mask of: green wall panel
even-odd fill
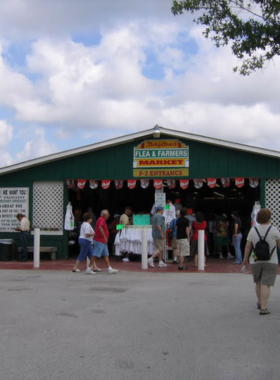
[[[80,179],[128,179],[133,178],[133,148],[145,139],[139,140],[70,157],[43,164],[24,170],[20,170],[15,173],[4,175],[0,177],[0,186],[7,186],[6,183],[16,183],[22,186],[29,181],[38,180],[62,180],[67,178]],[[208,144],[180,139],[182,141],[189,146],[190,152],[190,173],[189,178],[224,177],[247,177],[278,178],[280,173],[280,159],[270,157]]]
[[[29,187],[30,191],[29,205],[30,211],[30,219],[32,224],[32,201],[33,181],[42,181],[63,180],[65,185],[64,198],[64,210],[66,206],[68,194],[65,179],[94,179],[98,180],[107,179],[120,179],[124,180],[133,178],[133,148],[149,138],[139,139],[107,148],[97,150],[71,157],[60,159],[54,161],[0,176],[0,187]],[[266,178],[280,178],[280,159],[271,157],[204,143],[179,139],[181,141],[189,146],[190,157],[189,178],[216,178],[227,177],[231,178],[238,177],[257,177],[261,178],[261,202],[264,206],[265,198],[265,194],[264,183]],[[57,258],[67,258],[68,252],[68,233],[64,232],[63,236],[41,236],[41,246],[50,246],[55,245],[58,249]],[[1,233],[0,238],[11,238],[16,240],[16,244],[20,246],[19,236],[12,234]],[[162,135],[162,139],[171,139],[170,136],[166,136]],[[30,246],[34,239],[30,237]],[[104,198],[108,194],[104,190]]]

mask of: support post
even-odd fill
[[[39,228],[35,228],[34,231],[34,244],[33,261],[33,268],[39,268],[40,266],[40,230]]]
[[[148,229],[144,228],[142,230],[142,269],[148,269],[148,263],[147,261],[148,257],[147,240],[147,230]]]
[[[198,233],[198,270],[204,270],[204,250],[205,246],[204,235],[205,234],[204,230],[199,230]]]

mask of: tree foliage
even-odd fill
[[[232,53],[243,62],[240,67],[234,67],[233,70],[238,71],[243,75],[247,75],[263,67],[276,56],[280,55],[280,0],[250,0],[246,1],[242,0],[194,0],[178,1],[174,0],[171,10],[174,15],[179,15],[186,11],[193,14],[198,12],[198,16],[193,21],[206,27],[203,33],[206,38],[210,38],[214,41],[216,46],[220,47],[231,43]]]

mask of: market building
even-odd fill
[[[126,206],[130,206],[134,214],[145,215],[149,214],[155,201],[155,192],[162,192],[189,209],[202,211],[208,219],[215,213],[229,215],[234,210],[239,210],[243,221],[244,230],[250,228],[252,208],[256,202],[273,210],[273,225],[280,226],[280,206],[278,200],[280,185],[280,152],[173,130],[155,126],[154,128],[109,140],[31,160],[0,169],[0,239],[14,239],[20,247],[19,235],[12,230],[19,225],[15,217],[18,212],[25,213],[30,220],[32,229],[39,227],[41,234],[41,246],[48,247],[53,246],[57,248],[57,259],[63,259],[72,254],[73,233],[65,229],[65,217],[67,204],[71,202],[76,225],[80,223],[82,214],[90,208],[98,218],[102,209],[108,209],[111,215],[123,213]],[[31,233],[28,245],[32,245],[33,238]]]

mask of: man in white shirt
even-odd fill
[[[130,207],[126,207],[125,210],[124,214],[121,215],[119,223],[125,226],[125,225],[129,225],[130,223],[129,218],[131,215],[132,210],[131,209]]]
[[[176,218],[176,211],[175,207],[170,199],[167,199],[167,205],[165,206],[163,215],[165,219],[165,223],[169,226],[169,225],[174,218]]]
[[[22,247],[22,251],[20,261],[28,261],[28,254],[27,243],[30,227],[30,223],[26,216],[20,213],[16,215],[16,217],[19,222],[20,220],[20,228],[16,228],[13,230],[20,232],[21,238]]]
[[[131,224],[129,218],[131,217],[131,213],[132,213],[131,207],[127,206],[125,209],[124,215],[123,213],[121,216],[119,222],[121,224],[124,226]],[[128,262],[130,261],[128,255],[129,257],[129,253],[126,251],[124,251],[122,252],[123,256],[122,261],[124,262]]]

